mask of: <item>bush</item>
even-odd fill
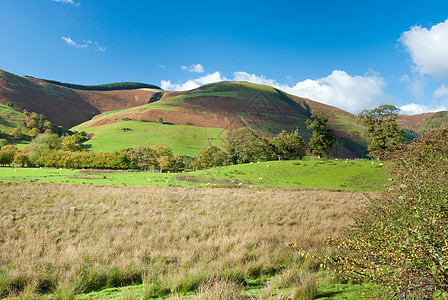
[[[420,299],[432,298],[434,294],[448,291],[448,129],[428,132],[419,140],[407,145],[401,145],[395,153],[389,154],[391,173],[390,184],[379,198],[372,199],[359,211],[354,215],[355,227],[345,238],[331,241],[342,249],[338,255],[327,259],[327,263],[338,273],[342,273],[346,279],[358,281],[369,281],[389,287],[391,292],[396,295],[410,295]]]

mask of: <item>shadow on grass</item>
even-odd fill
[[[331,298],[332,298],[338,295],[343,294],[343,291],[328,291],[326,292],[322,292],[318,293],[314,299]]]

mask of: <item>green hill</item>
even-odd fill
[[[111,137],[115,140],[128,142],[118,142],[117,145],[131,145],[130,141],[126,136],[131,136],[128,131],[119,131],[124,125],[123,120],[138,121],[142,122],[138,130],[142,130],[144,126],[149,126],[140,139],[136,136],[136,146],[144,141],[152,140],[149,136],[155,122],[161,118],[164,123],[157,126],[157,132],[162,132],[165,137],[178,136],[179,126],[186,126],[191,132],[215,129],[221,129],[220,134],[224,131],[246,126],[267,137],[273,136],[284,130],[291,131],[297,129],[305,139],[311,138],[311,132],[307,129],[305,121],[314,113],[324,112],[330,115],[329,127],[333,129],[337,137],[337,142],[334,148],[334,154],[343,157],[360,157],[366,154],[366,142],[355,134],[363,129],[355,123],[355,116],[339,109],[310,100],[290,95],[272,87],[244,82],[221,82],[205,85],[191,91],[181,92],[164,92],[163,97],[159,100],[141,106],[105,113],[72,129],[77,130],[84,130],[95,135],[89,143],[92,149],[104,149],[105,140],[111,140],[107,136]],[[202,139],[190,138],[189,146],[196,149],[204,149],[204,140],[215,139],[221,139],[212,134]],[[185,151],[184,147],[174,146],[174,151],[178,153]],[[117,121],[121,125],[114,125]]]

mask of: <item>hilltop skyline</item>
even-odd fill
[[[145,1],[133,1],[125,6],[119,1],[57,0],[21,1],[1,0],[0,8],[0,69],[20,75],[25,75],[79,84],[98,84],[121,81],[134,81],[155,84],[167,90],[188,90],[203,84],[226,80],[246,81],[270,85],[292,94],[325,103],[354,113],[386,103],[401,107],[403,113],[411,114],[448,109],[448,26],[447,3],[440,1],[419,2],[415,1],[377,1],[373,4],[350,1],[287,1],[275,4],[268,1],[255,1],[215,3],[200,1],[191,2],[149,3]]]

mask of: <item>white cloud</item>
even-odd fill
[[[448,87],[443,84],[438,88],[438,89],[434,91],[434,98],[439,98],[448,97]]]
[[[371,72],[362,76],[351,76],[344,71],[335,70],[329,76],[314,80],[309,79],[299,82],[293,86],[283,84],[279,84],[276,80],[240,71],[234,73],[233,81],[244,81],[272,86],[294,95],[318,101],[326,104],[335,106],[353,113],[357,113],[363,109],[373,107],[383,103],[384,98],[391,97],[383,93],[383,88],[386,84],[383,78],[376,73]],[[162,80],[161,85],[163,89],[181,91],[194,89],[204,84],[230,80],[222,76],[220,72],[216,72],[182,83],[174,84],[169,81]]]
[[[430,112],[444,111],[447,110],[447,107],[442,105],[437,105],[435,106],[412,103],[399,107],[401,111],[401,114],[412,115],[416,114],[420,114]]]
[[[338,107],[351,112],[358,112],[363,109],[375,106],[379,103],[384,95],[383,89],[386,84],[383,78],[376,73],[372,72],[363,76],[351,76],[344,71],[334,70],[329,76],[315,80],[308,79],[298,83],[290,90],[296,95],[309,98],[320,102]]]
[[[95,51],[104,52],[106,51],[106,47],[99,45],[99,43],[95,41],[83,41],[83,43],[81,44],[74,41],[69,37],[62,37],[62,38],[66,43],[67,45],[72,46],[78,48],[86,48],[91,47],[95,49]]]
[[[80,2],[77,3],[72,0],[52,0],[53,2],[57,2],[61,3],[70,4],[75,6],[79,6],[80,4]]]
[[[197,73],[203,73],[204,71],[204,67],[200,64],[194,64],[187,67],[188,66],[180,66],[181,71],[182,70],[186,70],[190,72]]]
[[[245,81],[253,83],[268,85],[276,87],[279,87],[279,85],[275,80],[266,78],[264,75],[258,76],[254,74],[250,74],[245,72],[239,72],[234,72],[234,81]]]
[[[399,41],[404,44],[407,50],[410,54],[413,62],[416,66],[416,69],[422,74],[426,74],[441,78],[448,79],[448,19],[446,21],[431,27],[429,30],[420,26],[415,26],[401,35]]]
[[[201,85],[223,81],[228,81],[228,79],[222,76],[220,72],[215,72],[198,78],[196,79],[186,81],[188,82],[177,84],[171,83],[170,79],[169,81],[162,80],[161,82],[161,86],[163,90],[180,91],[191,90],[200,87]]]
[[[382,88],[386,85],[384,79],[376,73],[372,72],[363,76],[351,76],[344,71],[335,70],[329,76],[315,80],[309,79],[299,82],[293,86],[278,83],[274,80],[244,72],[234,72],[235,80],[269,85],[278,88],[294,95],[318,101],[327,104],[332,105],[351,112],[356,113],[363,109],[374,106],[380,103],[381,98],[385,96]]]
[[[67,45],[76,47],[77,48],[85,48],[89,46],[85,44],[79,44],[75,42],[69,37],[62,37],[62,38],[67,44]]]
[[[163,69],[167,68],[166,67],[165,65],[158,65],[158,68]]]
[[[106,47],[99,45],[98,42],[94,41],[84,41],[84,43],[86,43],[88,45],[92,46],[95,50],[96,51],[104,52],[106,51]]]

